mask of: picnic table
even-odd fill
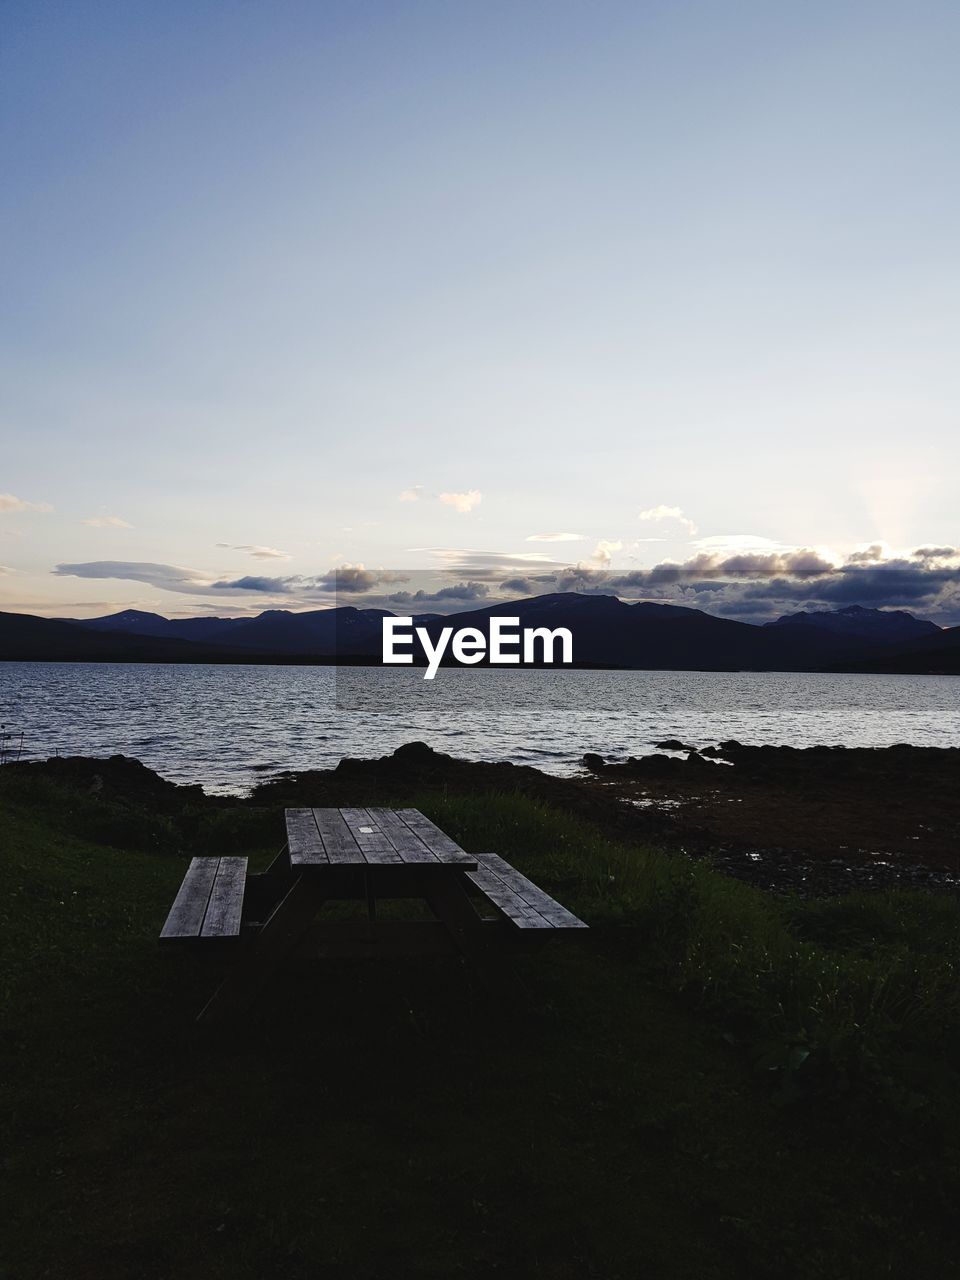
[[[498,986],[508,979],[503,966],[504,935],[544,935],[588,926],[495,853],[470,854],[415,808],[343,807],[285,809],[286,845],[266,872],[249,874],[245,856],[193,858],[160,934],[160,941],[229,957],[225,978],[199,1016],[204,1022],[227,1018],[248,1008],[285,964],[295,956],[343,957],[459,953],[473,963],[488,982]],[[431,920],[380,919],[376,904],[388,900],[420,899],[430,908]],[[323,905],[348,899],[366,903],[365,918],[323,919]]]

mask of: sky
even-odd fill
[[[269,3],[5,1],[0,11],[0,610],[83,618],[134,606],[174,616],[310,607],[385,597],[408,570],[467,600],[557,585],[687,601],[735,616],[762,618],[792,602],[910,607],[945,624],[960,624],[960,278],[960,10],[954,2],[783,3],[611,0]]]

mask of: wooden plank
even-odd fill
[[[161,939],[196,937],[200,934],[220,859],[215,857],[197,857],[192,859],[160,934]]]
[[[372,814],[366,808],[341,808],[340,813],[361,850],[366,861],[371,864],[398,864],[403,861]]]
[[[440,861],[451,864],[474,863],[475,859],[466,853],[457,843],[417,809],[411,808],[404,808],[396,811],[398,815],[407,826]]]
[[[488,868],[480,867],[475,871],[466,873],[468,878],[498,910],[520,928],[550,929],[554,927],[553,923],[527,904]]]
[[[212,888],[202,930],[202,937],[237,937],[240,933],[247,861],[247,857],[222,857],[220,861]]]
[[[402,819],[395,810],[381,807],[370,807],[368,811],[380,827],[403,862],[436,864],[441,861],[420,838]]]
[[[588,928],[586,924],[495,853],[477,854],[477,860],[480,865],[493,873],[526,904],[531,907],[547,920],[556,928]]]
[[[353,865],[365,863],[365,859],[356,840],[337,808],[317,808],[312,811],[330,865]]]
[[[324,864],[329,861],[311,809],[307,808],[293,808],[285,810],[285,814],[290,862],[292,866]]]

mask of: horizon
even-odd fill
[[[489,608],[506,608],[542,599],[571,597],[577,599],[608,598],[629,606],[642,605],[686,608],[728,621],[741,621],[746,625],[763,626],[789,618],[808,616],[833,616],[863,613],[900,614],[921,622],[934,622],[908,610],[849,604],[829,609],[799,609],[791,613],[760,621],[753,619],[730,619],[705,609],[695,609],[690,605],[677,606],[661,600],[631,599],[598,588],[590,591],[545,592],[540,595],[501,599],[470,604],[447,602],[448,608],[412,614],[418,618],[455,616]],[[166,621],[230,621],[251,620],[270,614],[293,616],[330,612],[337,609],[350,608],[403,616],[381,607],[351,602],[334,603],[313,608],[297,609],[271,607],[249,616],[199,614],[173,617],[158,612],[129,608],[91,618],[75,618],[65,615],[52,615],[49,621],[102,621],[130,615],[161,618]]]

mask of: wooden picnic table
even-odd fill
[[[285,810],[286,846],[266,873],[248,874],[246,857],[193,858],[160,936],[163,943],[233,951],[225,978],[199,1017],[206,1021],[226,1018],[248,1007],[292,956],[326,957],[461,953],[495,986],[509,980],[503,969],[502,932],[584,929],[585,924],[495,853],[470,854],[415,808],[294,808]],[[431,920],[378,919],[378,901],[420,899],[430,908]],[[365,919],[322,919],[325,903],[352,899],[366,903]],[[487,916],[474,909],[477,899]]]

